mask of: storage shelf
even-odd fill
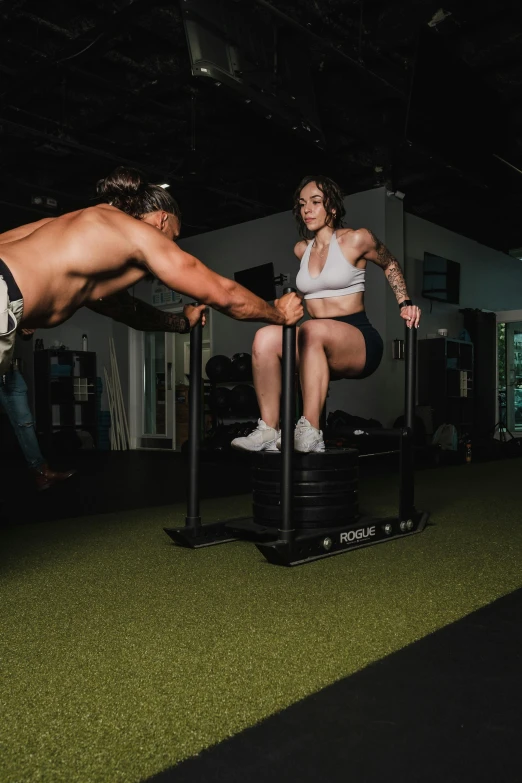
[[[474,375],[473,371],[474,357],[474,348],[471,342],[449,338],[433,338],[418,341],[418,405],[429,406],[433,412],[433,432],[440,424],[449,423],[455,425],[459,437],[465,433],[471,434],[473,429],[472,419],[475,402]]]
[[[36,427],[45,453],[67,448],[74,448],[75,435],[69,445],[58,442],[58,433],[63,432],[77,432],[83,430],[90,432],[96,448],[98,432],[97,411],[98,405],[96,359],[95,352],[71,351],[58,351],[49,349],[34,352],[35,406]],[[78,448],[82,447],[78,439]],[[56,369],[61,368],[60,375]]]

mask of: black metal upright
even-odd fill
[[[417,363],[417,329],[405,327],[406,362],[405,375],[405,426],[413,431],[414,427],[414,415],[416,388],[416,381],[417,373],[416,369]]]
[[[282,385],[281,408],[281,504],[282,522],[280,532],[280,541],[291,542],[294,536],[293,509],[293,465],[295,410],[295,381],[296,359],[296,326],[283,326],[282,347]],[[295,289],[287,288],[284,293],[290,293]]]
[[[199,471],[201,428],[203,416],[202,405],[202,325],[200,320],[193,328],[190,335],[190,375],[189,398],[189,478],[187,512],[185,524],[195,528],[201,525],[201,519],[199,509]]]
[[[199,503],[200,489],[200,458],[201,432],[203,424],[202,365],[202,325],[200,320],[191,330],[190,339],[190,374],[189,397],[189,466],[187,508],[184,527],[163,529],[177,545],[193,549],[236,540],[237,536],[229,531],[226,527],[226,520],[203,525],[201,520]]]
[[[399,502],[399,517],[400,521],[411,519],[415,511],[414,506],[414,438],[416,381],[417,333],[416,329],[405,326],[405,403],[404,428],[400,443],[400,479]]]

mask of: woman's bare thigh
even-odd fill
[[[319,342],[323,346],[330,370],[332,379],[337,379],[355,377],[361,373],[366,363],[366,345],[362,332],[352,325],[330,319],[318,319],[306,322],[301,327],[301,333],[299,341],[302,351],[307,342],[311,344]]]

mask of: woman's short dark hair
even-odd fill
[[[181,220],[181,214],[178,204],[163,187],[147,182],[141,173],[137,170],[120,166],[105,178],[99,180],[97,184],[97,192],[104,202],[108,203],[120,209],[132,217],[139,218],[145,214],[161,210],[173,214]]]
[[[310,239],[314,236],[313,232],[309,231],[301,216],[300,195],[304,187],[311,183],[315,183],[319,189],[323,194],[323,203],[327,216],[327,224],[335,230],[344,225],[342,219],[346,213],[343,202],[343,196],[339,185],[331,179],[322,175],[315,176],[309,175],[303,178],[295,191],[294,196],[293,212],[298,224],[300,236],[306,239]]]

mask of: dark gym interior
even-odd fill
[[[242,324],[214,311],[188,334],[161,326],[192,300],[150,279],[134,286],[132,312],[108,317],[82,308],[67,322],[16,341],[15,353],[47,474],[31,468],[0,393],[0,641],[1,677],[0,783],[233,783],[241,781],[463,783],[518,780],[522,692],[522,517],[519,500],[522,441],[522,9],[505,0],[481,8],[454,0],[442,8],[426,0],[390,4],[380,0],[123,0],[80,2],[19,0],[0,5],[0,232],[97,204],[96,183],[118,165],[135,169],[173,195],[181,207],[180,247],[271,303],[295,284],[293,193],[303,175],[323,173],[338,182],[345,198],[347,226],[371,228],[398,257],[412,300],[422,308],[421,326],[411,342],[383,274],[367,287],[366,305],[384,340],[383,363],[372,378],[331,382],[320,423],[327,453],[296,454],[285,439],[277,454],[234,451],[230,440],[252,434],[260,414],[252,373],[252,341],[260,323]],[[286,326],[282,419],[291,428],[303,413],[303,393],[290,386],[292,333]],[[155,307],[159,326],[139,326]]]

